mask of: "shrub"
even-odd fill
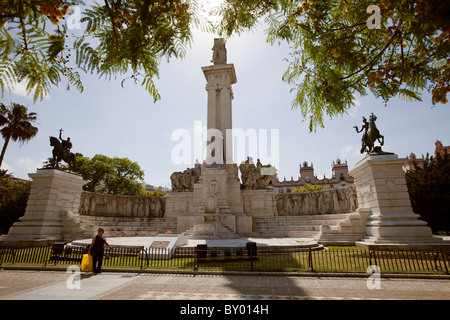
[[[31,184],[30,182],[14,181],[5,175],[0,178],[0,233],[7,233],[12,224],[17,221],[24,215],[30,191]]]
[[[312,186],[305,183],[303,187],[299,188],[295,188],[292,192],[309,192],[323,190],[331,189],[332,188],[328,186],[316,185],[312,185]]]

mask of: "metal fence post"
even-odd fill
[[[373,265],[372,262],[372,255],[373,253],[375,265],[377,265],[376,254],[374,248],[371,252],[370,250],[369,259],[369,266],[372,265]]]
[[[441,253],[442,255],[445,268],[446,271],[446,275],[449,275],[449,271],[447,266],[447,262],[444,256],[443,250]]]
[[[311,272],[315,272],[313,264],[312,254],[312,250],[310,246],[309,248],[308,253],[308,268],[309,268]]]
[[[207,245],[205,244],[198,244],[196,248],[196,252],[194,264],[194,271],[197,271],[199,268],[200,263],[201,259],[206,259],[207,255]]]
[[[0,256],[1,254],[0,261],[0,266],[2,266],[4,257],[5,255],[6,257],[7,251],[6,247],[7,249],[6,245],[5,247],[0,247]]]
[[[444,265],[446,275],[449,275],[449,271],[447,266],[447,262],[445,258],[443,249],[441,249],[441,253],[440,251],[442,257],[442,261]]]

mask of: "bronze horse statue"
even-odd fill
[[[57,168],[59,168],[59,162],[62,160],[66,162],[69,166],[69,169],[73,171],[74,170],[76,169],[76,156],[74,153],[65,151],[61,144],[61,143],[58,138],[50,136],[50,144],[53,148],[54,147],[52,151],[53,159],[52,167]]]
[[[384,136],[380,134],[379,130],[376,126],[375,122],[377,118],[372,112],[369,118],[369,123],[364,116],[363,119],[363,125],[360,131],[356,125],[354,127],[358,133],[364,131],[361,141],[362,146],[360,152],[361,153],[365,152],[370,153],[374,151],[375,146],[375,142],[378,141],[382,147],[384,144]]]

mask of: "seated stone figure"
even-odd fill
[[[188,168],[182,172],[174,172],[170,177],[172,185],[172,191],[184,192],[189,191],[193,191],[194,185],[199,180],[201,173],[201,164],[196,164],[194,168]]]
[[[266,175],[262,169],[268,168],[272,167],[269,165],[263,166],[258,158],[257,163],[257,167],[253,162],[251,157],[247,157],[246,161],[241,163],[239,167],[241,172],[241,176],[242,184],[243,188],[252,190],[261,189],[265,189],[270,185],[272,176],[270,175]]]

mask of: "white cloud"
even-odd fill
[[[353,157],[357,157],[360,155],[359,150],[360,152],[360,147],[357,145],[349,145],[342,147],[340,151],[340,159],[344,160]]]
[[[14,169],[14,168],[5,161],[3,161],[2,164],[1,169],[6,170],[7,170],[9,174],[13,173]]]
[[[27,80],[25,79],[21,81],[16,83],[13,87],[11,93],[19,96],[24,97],[31,100],[33,95],[34,95],[34,91],[33,90],[29,96],[27,93]],[[50,100],[50,96],[49,95],[45,95],[44,98]]]
[[[29,172],[35,172],[36,169],[42,167],[42,163],[46,160],[44,159],[40,159],[38,160],[27,157],[19,157],[16,162],[16,163],[19,168],[23,168],[27,170]]]
[[[349,108],[348,114],[352,117],[356,117],[361,106],[361,100],[359,98],[355,98],[353,102],[354,102],[354,108],[353,106],[350,110]]]

